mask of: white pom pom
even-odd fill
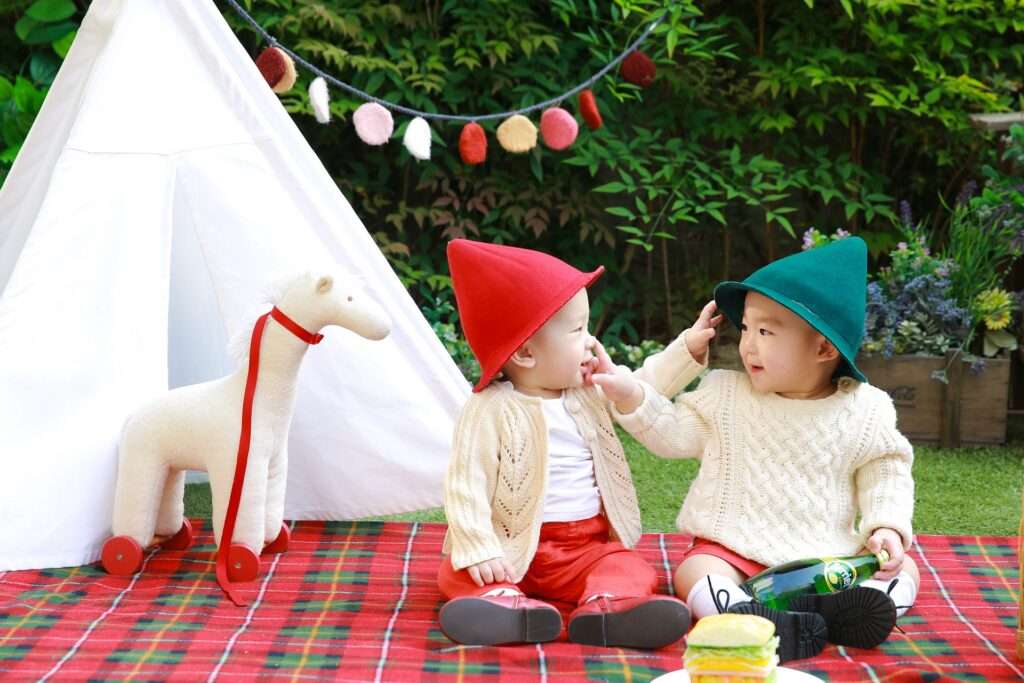
[[[317,121],[322,124],[328,123],[330,119],[329,98],[327,84],[323,77],[317,77],[310,83],[309,90],[310,101]]]
[[[419,160],[430,160],[431,131],[429,125],[425,119],[421,117],[417,117],[410,122],[406,130],[403,139],[403,143],[412,156]]]
[[[370,145],[382,145],[388,142],[393,131],[393,119],[390,112],[383,106],[375,102],[367,102],[360,106],[353,114],[353,122],[359,137],[366,143]]]

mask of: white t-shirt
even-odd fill
[[[543,512],[543,522],[574,521],[588,519],[598,514],[601,509],[601,500],[595,477],[593,457],[561,397],[556,399],[543,399],[542,404],[548,432],[548,483]]]

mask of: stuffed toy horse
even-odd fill
[[[283,552],[288,546],[289,531],[283,520],[287,465],[287,440],[295,400],[297,375],[308,347],[323,338],[317,331],[328,325],[340,325],[367,339],[380,340],[390,333],[390,321],[382,309],[365,295],[357,279],[348,276],[303,274],[286,282],[273,310],[259,318],[249,341],[248,359],[236,373],[213,381],[177,388],[142,407],[126,421],[120,441],[112,536],[103,546],[102,562],[109,574],[132,575],[141,567],[142,549],[156,542],[171,550],[190,547],[194,534],[184,514],[183,494],[186,470],[205,470],[209,476],[212,494],[214,535],[218,546],[218,580],[235,602],[228,583],[252,580],[259,574],[259,552]]]

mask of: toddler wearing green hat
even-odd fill
[[[674,575],[674,587],[696,618],[727,611],[758,614],[774,621],[780,638],[779,656],[783,661],[816,655],[826,643],[874,648],[888,637],[897,617],[913,604],[920,578],[913,560],[904,554],[912,543],[913,447],[897,429],[895,408],[888,394],[870,385],[855,364],[864,329],[867,253],[863,239],[848,238],[830,245],[793,255],[763,267],[742,282],[721,282],[700,319],[710,328],[721,322],[716,308],[741,330],[739,350],[745,371],[711,370],[695,390],[668,401],[703,370],[679,339],[635,373],[613,365],[601,347],[596,350],[600,364],[592,379],[614,404],[616,420],[654,453],[665,458],[699,458],[702,463],[676,521],[680,530],[696,537]],[[884,548],[890,557],[870,581],[838,593],[805,599],[785,612],[753,602],[739,584],[762,569],[795,559],[875,553]]]

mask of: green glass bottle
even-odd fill
[[[793,561],[769,568],[745,581],[743,587],[759,603],[772,608],[786,610],[793,599],[801,595],[833,593],[852,587],[870,578],[888,558],[888,554],[883,548],[878,555],[865,555],[841,557],[813,558]]]

